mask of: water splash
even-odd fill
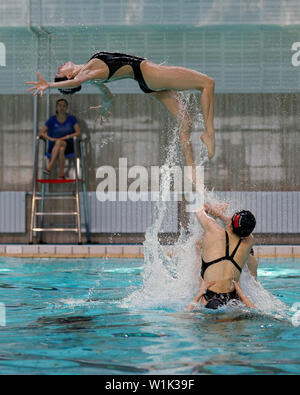
[[[101,144],[99,146],[100,150],[101,149],[106,145],[114,141],[115,135],[114,137],[114,133],[111,134],[107,136],[104,135],[101,140]]]
[[[155,222],[147,229],[145,237],[144,248],[144,255],[145,263],[144,270],[142,274],[142,285],[141,289],[135,290],[123,301],[126,306],[137,306],[155,308],[175,307],[182,310],[194,295],[198,288],[199,284],[199,268],[195,246],[196,240],[201,236],[201,232],[199,224],[192,220],[185,231],[182,227],[180,235],[177,241],[171,248],[171,258],[168,254],[166,250],[159,240],[159,233],[165,216],[167,212],[167,199],[169,192],[170,179],[171,175],[167,170],[173,166],[179,159],[179,131],[177,126],[169,131],[170,137],[170,143],[168,149],[164,166],[161,168],[160,189],[160,198],[157,204],[157,217]],[[203,163],[206,159],[204,149],[202,155],[199,159],[199,163]],[[190,96],[184,97],[185,103],[189,102]]]
[[[169,255],[159,240],[159,234],[164,216],[168,210],[164,197],[169,191],[170,173],[163,170],[160,182],[160,199],[157,203],[158,216],[154,224],[147,229],[144,244],[144,257],[145,263],[142,275],[142,287],[133,291],[128,297],[123,300],[123,306],[130,307],[155,308],[173,308],[181,312],[193,298],[199,289],[201,263],[196,250],[197,241],[201,239],[203,232],[194,214],[190,215],[187,229],[182,228],[179,238],[169,249],[171,253]],[[258,311],[264,314],[274,314],[273,317],[287,318],[286,312],[287,306],[263,288],[260,282],[255,280],[246,266],[241,273],[241,288],[257,307]],[[166,168],[171,167],[178,159],[179,133],[178,126],[169,131],[171,136],[165,163]],[[213,205],[224,202],[219,199],[214,191],[209,191],[204,187],[205,200]],[[205,144],[200,144],[201,150],[195,155],[198,159],[196,165],[205,163],[208,159]],[[237,202],[230,202],[227,211],[229,215],[238,209]],[[186,105],[195,105],[194,97],[190,95],[184,98]],[[199,114],[196,117],[196,127],[203,126],[203,120]],[[237,308],[241,309],[245,308],[239,305]]]
[[[261,313],[266,314],[270,314],[274,316],[274,318],[280,318],[287,319],[288,317],[287,313],[288,307],[282,302],[277,298],[266,290],[259,281],[255,280],[255,279],[251,274],[249,270],[247,264],[243,268],[240,279],[241,286],[245,294],[250,298],[253,303]]]

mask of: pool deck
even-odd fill
[[[0,256],[9,257],[40,258],[87,258],[91,257],[108,258],[143,258],[143,245],[123,245],[109,244],[105,245],[89,244],[82,245],[60,244],[42,244],[38,245],[12,244],[2,244],[0,247]],[[267,257],[278,258],[300,258],[300,245],[259,245],[254,247],[255,256],[259,258]],[[172,246],[168,245],[163,247],[168,255],[172,257]]]

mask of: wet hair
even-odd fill
[[[73,94],[81,90],[81,84],[80,86],[72,88],[58,88],[58,89],[61,93],[66,95]],[[68,78],[66,77],[60,77],[56,76],[54,80],[54,82],[59,82],[68,80]]]
[[[246,237],[250,235],[254,229],[256,224],[256,220],[254,216],[250,211],[246,210],[242,210],[234,214],[232,218],[232,224],[233,232],[239,236],[240,237]]]

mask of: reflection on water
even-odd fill
[[[229,308],[214,312],[203,309],[192,312],[184,311],[185,303],[181,299],[180,281],[172,276],[166,276],[168,282],[170,277],[179,291],[171,290],[174,301],[170,302],[167,288],[162,296],[158,294],[150,306],[150,296],[143,305],[142,292],[145,282],[141,269],[149,264],[139,260],[108,260],[104,259],[64,260],[31,261],[2,259],[2,267],[11,269],[5,283],[11,287],[0,288],[0,301],[6,305],[6,327],[0,327],[0,370],[2,374],[51,374],[55,373],[80,374],[243,374],[297,373],[300,338],[299,327],[294,327],[289,319],[275,314],[245,309]],[[282,303],[290,307],[300,295],[298,280],[294,278],[279,278],[271,275],[261,278],[266,289],[280,289]],[[265,260],[259,263],[264,272],[292,270],[296,272],[300,262],[284,260],[277,262]],[[136,304],[128,305],[134,293],[139,297]],[[79,270],[84,263],[85,271]],[[126,269],[136,269],[134,273]],[[52,291],[52,286],[58,290]]]

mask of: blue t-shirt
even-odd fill
[[[67,117],[64,123],[60,123],[55,116],[50,117],[45,124],[48,128],[47,132],[49,137],[56,138],[60,138],[66,136],[66,135],[75,133],[74,126],[74,125],[78,123],[77,118],[72,115],[67,115]]]
[[[57,119],[55,115],[54,115],[47,120],[45,124],[48,128],[48,129],[47,133],[49,137],[56,138],[60,138],[65,136],[71,134],[75,133],[74,125],[78,123],[78,122],[75,116],[71,115],[67,115],[67,117],[64,123],[60,123]],[[52,150],[55,143],[56,142],[49,141],[48,146],[48,153],[50,154]],[[67,144],[70,146],[71,142],[73,147],[73,140],[72,138],[67,140]],[[69,147],[68,152],[70,149]]]

